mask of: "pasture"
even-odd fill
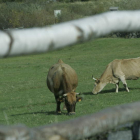
[[[121,82],[120,84],[119,92],[115,94],[115,85],[109,84],[103,89],[101,93],[97,95],[93,95],[91,92],[93,88],[92,74],[95,78],[99,78],[105,69],[108,63],[115,59],[121,59],[139,57],[140,55],[139,49],[140,45],[140,39],[132,39],[110,38],[101,38],[85,43],[83,43],[69,47],[44,54],[25,56],[0,59],[0,124],[8,125],[21,123],[31,127],[59,122],[79,117],[85,115],[93,113],[105,108],[125,103],[128,103],[140,100],[140,80],[131,81],[127,81],[128,87],[130,90],[129,94],[126,92]],[[66,115],[67,111],[62,111],[62,115],[56,115],[55,113],[56,105],[54,96],[48,89],[46,85],[46,81],[47,73],[50,67],[60,59],[60,58],[66,63],[70,65],[77,73],[79,81],[78,86],[76,91],[81,93],[82,98],[83,96],[83,101],[77,103],[76,108],[76,115],[70,116]]]

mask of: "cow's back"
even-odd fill
[[[125,75],[125,79],[129,80],[130,79],[137,79],[137,77],[140,77],[140,58],[134,58],[130,59],[125,59],[117,60],[117,59],[112,62],[112,64],[113,72],[118,73],[121,75],[123,74]]]
[[[69,79],[68,83],[69,81],[69,85],[70,84],[72,85],[73,89],[77,87],[78,83],[78,80],[77,75],[75,71],[72,67],[67,64],[64,63],[60,61],[61,62],[57,62],[59,63],[53,65],[49,70],[47,77],[47,85],[50,91],[54,93],[54,92],[56,93],[61,91],[62,89],[63,91],[63,84],[62,86],[63,81],[62,83],[63,78],[62,74],[64,74],[64,70],[63,72],[62,67],[65,69],[65,73],[66,73]]]

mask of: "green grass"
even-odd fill
[[[102,38],[90,42],[84,43],[69,47],[59,50],[54,51],[44,54],[25,56],[8,58],[4,59],[0,59],[0,124],[8,124],[8,125],[21,123],[31,127],[39,126],[71,119],[96,112],[102,109],[116,105],[133,102],[140,100],[140,80],[132,81],[127,81],[130,93],[126,92],[121,83],[119,93],[115,93],[115,86],[112,84],[108,84],[99,95],[92,95],[93,83],[94,83],[91,77],[93,73],[95,78],[99,78],[105,69],[108,63],[117,58],[117,59],[139,57],[140,55],[139,49],[140,45],[140,39],[130,39],[108,38]],[[62,111],[62,115],[55,115],[56,104],[55,101],[54,96],[48,89],[46,85],[46,81],[47,73],[49,69],[53,64],[57,62],[60,57],[65,63],[66,63],[73,67],[76,71],[78,75],[79,81],[78,86],[76,91],[81,92],[84,99],[81,102],[77,103],[76,110],[76,115],[70,116],[66,116],[66,111]]]

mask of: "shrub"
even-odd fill
[[[58,0],[63,2],[50,2],[50,0],[4,0],[0,0],[0,2],[5,1],[2,3],[0,3],[0,29],[7,28],[14,28],[23,27],[27,28],[32,27],[39,27],[54,24],[55,22],[58,23],[67,21],[75,19],[81,18],[92,15],[108,11],[110,6],[114,6],[119,7],[119,10],[131,10],[138,9],[140,6],[140,1],[138,0],[107,0],[109,1],[103,0],[93,0],[86,2],[81,2],[78,0],[73,0],[72,4],[70,0]],[[54,10],[61,10],[62,12],[61,16],[60,16],[56,19],[55,20],[54,14]]]

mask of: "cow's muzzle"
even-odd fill
[[[99,93],[97,92],[93,92],[93,91],[91,92],[95,95]]]

